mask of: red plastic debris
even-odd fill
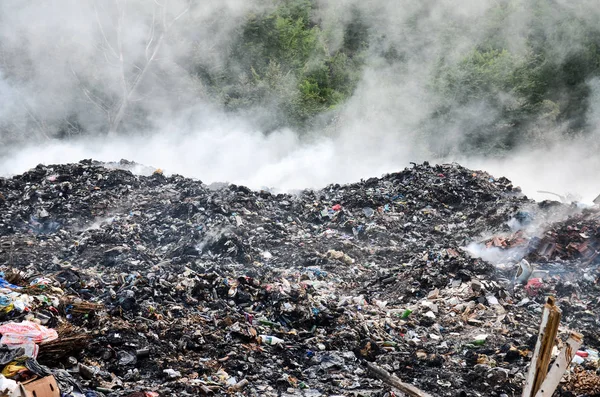
[[[541,278],[533,278],[528,281],[528,282],[525,287],[526,293],[530,296],[537,296],[539,292],[539,290],[543,287],[543,283]]]
[[[577,356],[584,357],[582,358],[588,357],[589,354],[587,352],[583,351],[577,351],[576,354]]]
[[[340,211],[342,208],[343,207],[339,204],[334,205],[332,208],[334,211]]]

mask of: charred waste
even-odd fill
[[[87,160],[74,164],[40,166],[10,178],[0,178],[0,296],[2,381],[12,385],[52,375],[63,396],[184,396],[209,395],[284,396],[393,396],[399,393],[373,375],[368,366],[373,364],[434,396],[520,396],[537,335],[546,296],[553,295],[564,314],[558,340],[574,329],[582,334],[585,342],[554,395],[566,396],[600,395],[598,315],[598,267],[600,260],[600,211],[597,206],[530,200],[508,180],[453,164],[419,164],[395,173],[350,184],[284,194],[229,184],[213,185],[156,170],[144,176],[132,173],[133,162],[105,163]]]

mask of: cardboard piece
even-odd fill
[[[42,378],[31,381],[25,382],[20,384],[20,392],[22,397],[60,397],[60,391],[54,376],[50,375]]]

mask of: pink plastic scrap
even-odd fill
[[[0,340],[0,344],[11,345],[20,345],[30,343],[30,342],[39,343],[51,341],[58,338],[56,330],[48,328],[42,325],[29,321],[23,321],[20,323],[9,323],[0,325],[0,334],[2,334],[2,338]]]
[[[537,296],[543,286],[543,282],[541,278],[532,278],[530,279],[529,279],[525,287],[526,293],[530,296]]]

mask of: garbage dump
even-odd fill
[[[350,184],[284,194],[229,184],[210,185],[178,175],[167,176],[160,170],[146,176],[132,174],[130,161],[110,165],[86,159],[77,164],[40,166],[12,178],[0,178],[0,396],[124,396],[137,397],[219,395],[246,396],[392,396],[403,395],[380,376],[385,373],[430,396],[512,396],[521,394],[537,338],[541,315],[550,294],[563,311],[554,356],[573,330],[583,335],[583,342],[554,395],[579,396],[600,394],[598,267],[600,263],[600,209],[553,201],[533,202],[508,180],[452,164],[438,165],[420,164],[395,173]]]

